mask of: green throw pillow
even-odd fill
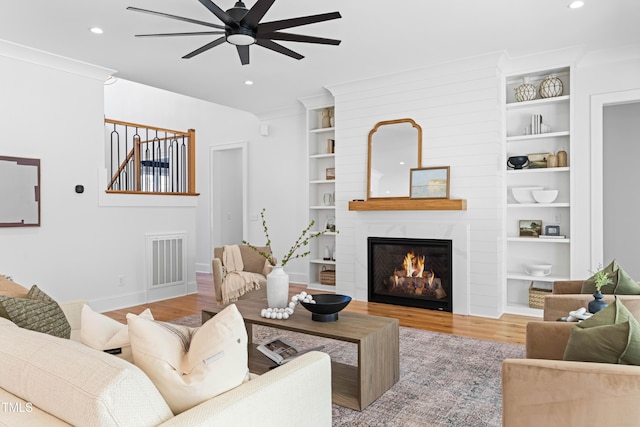
[[[640,324],[623,304],[621,301],[617,300],[588,319],[581,322],[573,327],[564,355],[564,360],[640,365]]]
[[[0,316],[8,319],[20,327],[44,333],[63,338],[70,338],[71,328],[64,313],[58,303],[34,285],[29,291],[25,298],[19,298],[4,296],[0,296]]]
[[[640,285],[627,274],[614,259],[608,266],[603,269],[612,283],[604,286],[601,289],[601,293],[606,294],[631,295],[636,295],[640,294]],[[592,294],[596,291],[594,278],[593,276],[584,281],[581,291],[584,294]]]

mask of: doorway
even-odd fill
[[[603,257],[605,263],[615,258],[632,278],[640,278],[640,265],[637,261],[638,250],[637,245],[640,240],[640,230],[637,224],[637,214],[640,210],[640,197],[635,186],[640,180],[640,170],[637,166],[637,162],[640,157],[640,131],[637,126],[640,116],[640,102],[606,105],[603,110],[603,207],[604,211],[603,222]]]
[[[210,201],[211,223],[211,241],[213,247],[220,247],[224,245],[241,244],[247,237],[247,142],[235,143],[211,147],[210,156],[210,168],[211,190]]]
[[[592,97],[592,128],[591,132],[592,140],[591,164],[592,178],[591,186],[592,208],[592,219],[591,266],[606,265],[615,258],[632,277],[640,277],[640,267],[637,263],[635,246],[640,235],[634,223],[634,213],[640,205],[640,198],[633,189],[640,175],[633,163],[640,152],[640,133],[635,125],[640,117],[640,89],[596,95]]]

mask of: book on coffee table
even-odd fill
[[[320,346],[304,350],[301,350],[299,347],[283,338],[278,337],[258,346],[257,349],[279,365],[286,363],[305,353],[312,351],[320,350],[324,348],[324,346]]]

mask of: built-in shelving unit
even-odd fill
[[[326,229],[331,223],[335,224],[336,209],[335,202],[335,152],[336,148],[334,120],[334,110],[333,101],[329,102],[325,99],[313,100],[307,99],[304,103],[307,110],[306,128],[307,132],[308,174],[308,205],[309,219],[315,221],[314,234]],[[335,286],[321,282],[321,271],[335,271],[336,267],[335,256],[335,241],[337,232],[327,232],[323,235],[309,241],[311,254],[308,258],[309,272],[308,289],[335,292]],[[325,258],[328,249],[329,259]]]
[[[571,66],[552,69],[538,70],[505,76],[504,118],[505,122],[504,142],[505,150],[505,183],[504,193],[505,201],[505,252],[504,312],[541,317],[542,310],[528,307],[529,287],[550,288],[551,283],[558,280],[568,280],[571,276],[572,245],[571,241],[572,227],[573,175],[572,167],[573,125],[572,120],[573,114],[571,90]],[[528,77],[538,90],[542,79],[554,73],[563,82],[563,92],[561,96],[541,99],[538,92],[534,100],[519,102],[515,98],[515,88],[523,83],[523,78]],[[506,165],[508,157],[544,153],[557,154],[561,149],[567,152],[567,166],[561,167],[511,170]],[[558,189],[558,197],[551,203],[517,203],[511,192],[512,187],[525,187],[540,186],[546,189]],[[560,226],[560,234],[567,237],[558,239],[531,237],[520,237],[520,220],[541,220],[544,235],[546,225]],[[531,276],[524,271],[527,264],[552,264],[550,276]],[[532,115],[541,115],[543,123],[549,126],[546,133],[532,133],[529,127]]]

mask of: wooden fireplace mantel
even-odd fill
[[[467,210],[467,203],[466,199],[421,199],[399,198],[389,198],[387,199],[382,198],[363,201],[349,201],[349,211],[380,211],[403,210]]]

